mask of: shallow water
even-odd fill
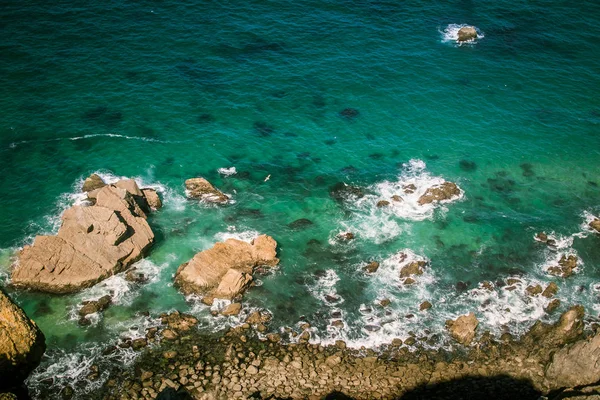
[[[178,309],[199,315],[203,329],[212,331],[237,322],[237,318],[211,317],[209,309],[172,288],[172,277],[179,265],[221,239],[266,233],[278,240],[281,265],[244,296],[245,308],[266,307],[274,314],[273,327],[294,326],[304,318],[313,325],[313,338],[327,343],[342,337],[354,346],[374,346],[395,337],[443,331],[444,320],[474,310],[484,331],[521,333],[544,314],[545,299],[525,296],[526,285],[556,281],[563,306],[581,302],[592,315],[600,313],[600,237],[587,231],[586,221],[600,214],[600,136],[596,135],[600,124],[598,24],[599,5],[591,2],[558,5],[460,1],[440,3],[309,1],[280,4],[260,2],[195,4],[182,2],[158,4],[108,2],[83,6],[10,1],[4,6],[0,84],[0,160],[0,271],[6,281],[14,251],[38,234],[56,232],[62,210],[78,201],[81,180],[94,171],[111,180],[124,175],[159,189],[166,207],[149,218],[158,240],[148,258],[139,264],[151,279],[146,285],[134,285],[117,276],[75,295],[53,296],[17,291],[9,292],[46,333],[50,355],[28,382],[35,396],[39,380],[55,375],[57,385],[73,381],[73,365],[98,359],[99,351],[118,337],[135,337],[162,312]],[[416,205],[416,195],[388,208],[376,208],[377,201],[395,194],[404,183],[415,183],[420,190],[443,180],[456,182],[464,193],[458,201],[423,208]],[[183,180],[204,175],[236,201],[224,207],[209,206],[185,199]],[[74,312],[79,302],[113,292],[115,303],[89,327],[78,327]],[[396,258],[400,251],[430,261],[425,273],[412,288],[401,285]],[[563,252],[575,252],[582,261],[575,275],[565,280],[552,277],[544,269]],[[492,294],[478,289],[479,282],[518,277],[523,281],[514,292],[498,288]],[[481,38],[459,47],[452,39],[457,24],[477,25]],[[329,190],[340,182],[363,187],[366,197],[334,200]],[[539,230],[552,233],[560,243],[554,251],[532,239]],[[382,263],[376,274],[365,274],[362,267],[372,259]],[[352,231],[357,237],[348,243],[336,240],[338,232]],[[289,224],[304,217],[314,224],[294,230]],[[81,369],[78,394],[91,390]],[[345,326],[340,329],[329,325],[339,311]],[[434,306],[427,313],[418,312],[419,304],[428,299]],[[375,304],[386,297],[392,302],[385,310]],[[453,346],[443,334],[437,345]]]

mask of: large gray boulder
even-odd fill
[[[36,236],[33,245],[23,247],[19,254],[17,262],[12,272],[12,282],[14,286],[55,293],[71,293],[92,285],[124,269],[141,258],[154,242],[154,235],[146,220],[146,215],[129,191],[114,185],[106,185],[97,192],[95,206],[74,206],[66,210],[62,217],[62,224],[56,236]]]
[[[255,268],[261,266],[276,266],[280,260],[276,257],[277,242],[271,237],[266,235],[260,235],[250,243],[234,239],[229,239],[224,242],[218,242],[211,248],[198,253],[188,262],[181,265],[175,274],[175,284],[186,294],[196,293],[219,298],[231,299],[242,293],[252,282],[252,274]]]
[[[0,390],[18,386],[28,376],[31,371],[37,367],[46,348],[44,335],[34,321],[30,320],[22,309],[12,301],[4,292],[0,289]]]

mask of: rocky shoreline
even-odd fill
[[[582,306],[574,306],[553,325],[537,323],[519,341],[505,335],[499,342],[488,333],[484,333],[470,346],[460,346],[455,351],[425,349],[419,342],[409,349],[399,340],[378,349],[351,349],[342,341],[326,347],[303,340],[298,343],[282,344],[277,336],[259,334],[248,322],[225,333],[210,335],[201,333],[189,324],[189,316],[177,313],[163,316],[164,330],[157,335],[163,339],[156,346],[148,347],[131,368],[113,371],[98,397],[106,400],[145,399],[275,399],[313,399],[336,398],[373,399],[431,399],[478,398],[513,399],[564,398],[565,393],[575,393],[573,387],[590,399],[598,393],[598,388],[591,386],[600,379],[600,326],[584,331],[584,311]],[[164,336],[163,331],[172,331],[175,335]]]

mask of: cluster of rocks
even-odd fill
[[[422,206],[436,202],[451,201],[461,196],[461,190],[454,182],[443,182],[443,183],[432,186],[426,189],[426,191],[418,198],[417,203]],[[399,194],[394,194],[388,199],[381,199],[376,203],[376,207],[380,208],[389,206],[393,203],[400,203],[404,201],[404,198]],[[417,191],[417,187],[413,184],[407,184],[402,186],[402,190],[404,194],[412,194]]]
[[[62,216],[62,224],[57,234],[53,236],[37,236],[32,246],[26,246],[19,252],[17,262],[13,269],[11,279],[14,286],[54,293],[72,293],[93,285],[106,278],[125,269],[143,256],[154,243],[154,235],[146,219],[150,209],[160,207],[160,200],[153,189],[140,189],[134,180],[126,179],[107,185],[97,175],[93,175],[84,182],[84,188],[92,205],[75,205],[65,211]]]
[[[416,390],[458,380],[509,377],[516,381],[527,380],[531,385],[530,392],[505,397],[502,392],[496,392],[494,398],[531,398],[563,388],[592,384],[600,379],[600,368],[597,361],[600,350],[600,332],[583,332],[583,307],[577,306],[564,313],[556,324],[550,325],[538,322],[517,342],[506,336],[499,343],[486,332],[477,339],[471,336],[477,324],[473,315],[463,316],[452,322],[453,335],[459,341],[473,344],[458,352],[449,353],[444,350],[428,350],[416,344],[418,350],[412,352],[398,340],[376,351],[369,349],[349,349],[342,340],[328,346],[306,343],[284,345],[268,339],[261,339],[246,328],[235,328],[225,335],[209,337],[194,333],[163,343],[159,347],[150,349],[137,363],[133,372],[113,376],[107,383],[108,399],[155,399],[165,390],[177,390],[196,399],[264,398],[319,399],[334,391],[358,399],[387,399],[398,398]],[[261,315],[254,315],[255,322],[260,325]]]

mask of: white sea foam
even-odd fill
[[[217,170],[219,174],[223,175],[224,176],[231,176],[237,174],[237,171],[235,167],[231,167],[227,168],[220,168]]]
[[[464,192],[460,189],[460,195],[452,199],[420,205],[417,200],[431,187],[443,184],[446,180],[438,176],[432,176],[426,169],[426,164],[421,160],[413,159],[403,165],[402,171],[395,181],[384,181],[368,187],[369,193],[348,205],[354,214],[352,219],[341,223],[344,230],[353,232],[378,244],[393,239],[411,227],[409,225],[403,226],[401,221],[419,221],[432,218],[436,210],[447,211],[446,204],[461,200],[464,196]],[[390,203],[382,207],[376,205],[382,200]],[[394,200],[395,196],[400,196],[400,201]]]
[[[250,243],[257,237],[261,234],[258,231],[250,230],[238,232],[236,226],[228,226],[227,232],[221,232],[216,234],[215,237],[216,240],[222,242],[232,238]]]
[[[336,272],[332,269],[326,270],[324,275],[318,278],[316,283],[308,288],[310,293],[316,298],[329,305],[338,305],[344,302],[344,299],[338,295],[335,286],[340,279]]]
[[[470,44],[477,43],[477,40],[483,39],[485,36],[483,32],[477,27],[474,27],[477,33],[477,39],[473,39],[465,42],[458,42],[458,32],[462,27],[473,26],[466,24],[448,24],[444,29],[439,31],[442,36],[442,42],[453,42],[459,45],[466,44]]]
[[[171,143],[184,143],[180,141],[168,141],[145,137],[139,136],[129,136],[120,134],[110,133],[104,134],[89,134],[80,136],[72,137],[65,137],[48,139],[34,140],[26,140],[14,142],[10,143],[9,148],[15,148],[19,146],[31,143],[36,143],[40,142],[43,143],[47,142],[66,141],[75,141],[96,138],[100,137],[109,138],[123,139],[128,140],[135,140],[147,142],[160,143],[166,144]]]

